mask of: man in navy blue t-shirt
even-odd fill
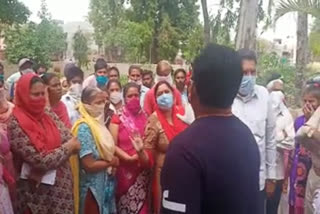
[[[259,151],[254,138],[247,126],[242,123],[239,119],[232,115],[231,108],[234,99],[237,94],[242,77],[241,62],[235,51],[229,48],[217,45],[208,45],[196,59],[194,63],[194,71],[191,83],[188,90],[189,98],[197,119],[192,125],[171,142],[162,171],[161,182],[163,195],[161,213],[166,214],[182,213],[197,214],[257,214],[257,202],[259,194],[259,168],[260,164]]]

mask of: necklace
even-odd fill
[[[210,117],[216,116],[221,117],[228,117],[233,116],[232,112],[228,113],[216,113],[201,115],[195,118],[198,119]]]

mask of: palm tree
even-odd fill
[[[288,13],[293,12],[298,12],[297,33],[297,40],[296,63],[296,71],[295,84],[297,91],[295,98],[297,103],[298,103],[300,95],[304,82],[304,72],[307,64],[309,60],[308,39],[308,15],[311,15],[315,17],[320,17],[320,0],[280,0],[279,4],[276,10],[275,20],[279,19],[279,18]]]
[[[277,19],[290,12],[299,12],[308,14],[316,17],[320,17],[320,0],[281,0],[276,10],[276,16],[275,18]]]
[[[202,7],[204,19],[204,38],[205,44],[208,44],[210,41],[210,22],[208,10],[207,4],[207,0],[201,0]]]

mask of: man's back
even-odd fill
[[[229,117],[210,117],[199,119],[192,124],[188,129],[179,136],[173,140],[167,154],[165,163],[162,172],[162,177],[161,181],[163,194],[162,213],[192,213],[247,214],[256,214],[259,189],[259,152],[253,136],[250,131],[240,120],[233,116]]]

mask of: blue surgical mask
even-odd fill
[[[244,75],[246,76],[243,76],[239,90],[239,94],[245,97],[251,94],[252,93],[253,93],[256,82],[256,76],[248,75]]]
[[[104,86],[108,81],[108,77],[104,76],[96,76],[97,85],[100,86]]]
[[[2,80],[4,80],[4,75],[2,74],[0,74],[0,80],[4,81]]]
[[[158,97],[157,99],[157,103],[160,109],[164,110],[168,110],[172,108],[173,104],[173,95],[170,93],[166,94],[164,94]]]

